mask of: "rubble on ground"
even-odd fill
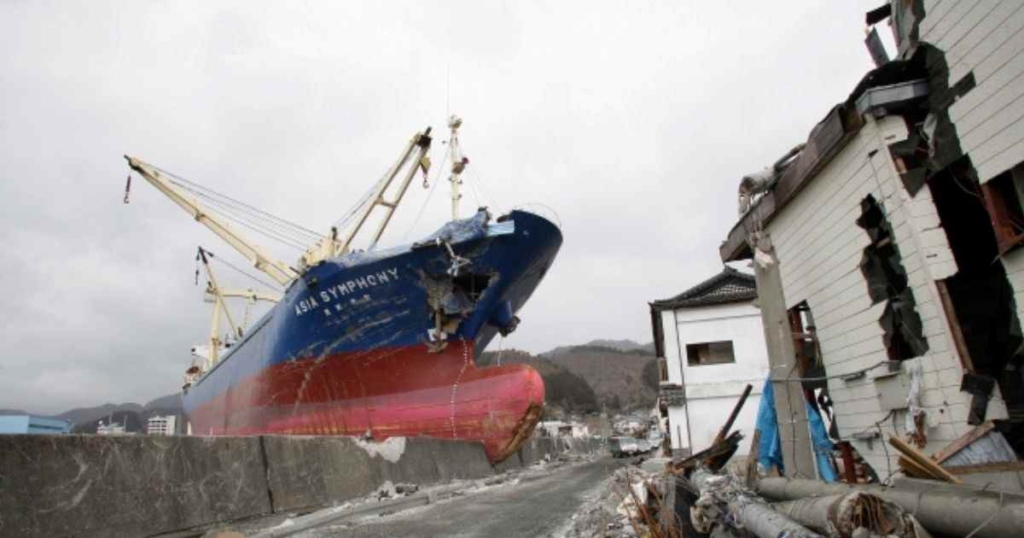
[[[664,534],[657,523],[664,503],[665,470],[652,472],[640,466],[631,465],[617,470],[601,484],[573,517],[571,525],[565,534],[566,538],[579,538],[599,536],[611,538],[660,537],[678,536]]]

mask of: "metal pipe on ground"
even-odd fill
[[[917,490],[890,488],[874,485],[831,484],[812,480],[776,478],[762,478],[757,485],[757,492],[770,500],[786,501],[825,496],[847,494],[854,491],[868,492],[895,504],[907,512],[914,515],[923,527],[932,533],[956,536],[971,536],[975,538],[1011,538],[1019,536],[1024,528],[1024,502],[1020,497],[996,492],[985,492],[945,487],[928,490]]]
[[[777,503],[773,505],[775,509],[796,521],[814,530],[833,537],[850,538],[863,529],[869,532],[871,536],[890,536],[904,538],[929,538],[929,533],[913,518],[897,505],[871,493],[854,491],[849,493],[807,498]]]
[[[735,516],[738,522],[749,531],[760,538],[776,538],[782,536],[789,538],[821,538],[821,536],[805,527],[801,523],[774,509],[771,505],[746,498],[737,498],[728,503],[730,510]]]
[[[705,468],[695,469],[690,478],[691,485],[701,494],[695,506],[695,525],[710,530],[725,529],[725,512],[730,513],[741,526],[760,538],[776,538],[783,535],[789,538],[820,538],[822,537],[773,509],[769,504],[760,501],[740,483],[729,476],[715,475]]]

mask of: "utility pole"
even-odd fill
[[[797,477],[815,479],[817,475],[808,427],[808,421],[801,382],[792,380],[801,377],[797,364],[792,333],[783,290],[778,260],[767,232],[759,231],[752,234],[749,242],[754,252],[753,260],[759,305],[769,358],[770,376],[774,393],[774,402],[783,457],[785,476],[793,478]]]

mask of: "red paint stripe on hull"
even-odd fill
[[[267,369],[194,409],[188,415],[196,434],[237,435],[269,433],[337,435],[364,435],[368,430],[377,441],[396,436],[426,436],[482,442],[491,460],[497,462],[514,452],[536,424],[544,399],[544,384],[538,373],[524,364],[478,369],[473,360],[472,344],[452,341],[441,353],[429,353],[424,345],[405,348],[388,348],[287,362]]]

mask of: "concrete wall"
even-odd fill
[[[956,270],[926,186],[912,200],[897,177],[887,146],[908,136],[902,118],[889,117],[876,121],[870,119],[844,150],[767,226],[778,254],[787,308],[806,300],[814,315],[827,374],[836,375],[857,371],[886,359],[882,329],[878,322],[885,303],[872,305],[859,264],[869,235],[854,223],[861,213],[860,202],[870,193],[884,204],[920,314],[930,349],[926,355],[904,362],[904,371],[920,366],[923,372],[922,404],[928,415],[926,454],[937,450],[971,428],[966,421],[970,396],[959,391],[962,370],[953,345],[934,280],[947,277]],[[895,456],[887,462],[883,443],[852,440],[853,434],[875,429],[879,421],[887,435],[902,430],[905,411],[896,411],[896,421],[883,421],[889,411],[883,410],[880,387],[887,382],[906,387],[909,383],[906,373],[892,380],[874,380],[872,375],[855,381],[829,380],[829,389],[835,403],[841,437],[850,440],[880,474],[896,468]],[[990,401],[988,418],[1006,417],[1005,403],[997,396]]]
[[[146,536],[278,513],[292,513],[340,503],[369,494],[387,481],[428,485],[458,479],[484,478],[495,473],[479,443],[421,438],[394,438],[382,443],[368,443],[345,437],[254,436],[246,437],[57,436],[11,435],[0,437],[0,536],[52,537],[69,536]],[[496,471],[521,468],[565,452],[585,453],[603,449],[596,440],[531,439]]]
[[[216,438],[127,436],[112,437],[71,435],[63,436],[0,436],[0,536],[112,536],[141,536],[270,513],[271,508],[259,437]]]
[[[753,432],[757,409],[764,381],[768,373],[768,359],[759,310],[750,303],[742,303],[679,309],[661,313],[665,337],[664,346],[669,382],[684,385],[688,407],[670,405],[669,416],[673,449],[701,450],[708,447],[732,410],[747,383],[755,388],[733,426],[749,439]],[[732,341],[736,363],[689,366],[686,355],[686,345],[712,341]],[[749,450],[749,444],[743,444],[737,453],[746,454]]]

